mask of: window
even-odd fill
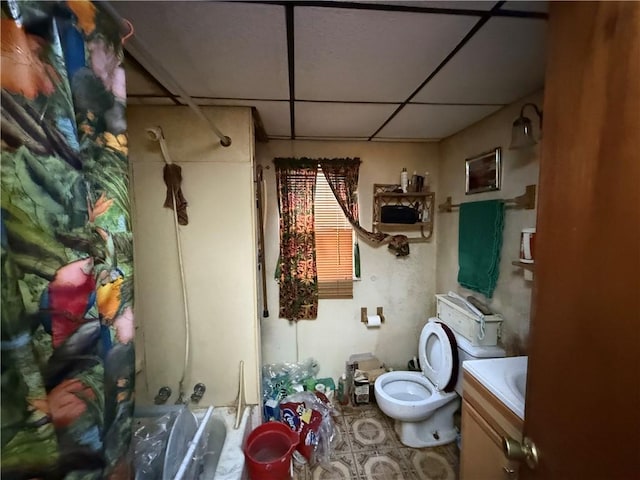
[[[353,298],[353,231],[351,225],[345,216],[320,168],[317,175],[314,204],[315,214],[315,228],[316,258],[318,282],[318,299],[344,299]]]
[[[278,276],[279,287],[279,316],[290,320],[317,319],[318,298],[353,298],[353,271],[359,271],[358,249],[353,253],[353,234],[351,225],[362,235],[380,243],[384,234],[367,232],[358,224],[357,191],[360,158],[311,159],[304,158],[274,158],[280,215],[280,256]],[[335,186],[339,200],[335,200],[333,193],[325,180],[325,174],[330,180],[330,184]],[[348,220],[344,218],[339,205],[344,206]],[[320,166],[324,174],[318,175]],[[310,224],[314,216],[316,221]]]

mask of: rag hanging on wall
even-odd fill
[[[166,208],[174,208],[174,201],[178,223],[181,225],[188,225],[187,202],[182,192],[181,185],[182,182],[181,167],[175,164],[166,164],[163,169],[163,178],[167,187],[167,191],[164,206]]]
[[[163,178],[166,185],[167,189],[164,205],[165,208],[174,208],[174,202],[176,206],[175,211],[177,216],[177,220],[180,225],[188,225],[187,202],[182,192],[181,185],[182,182],[181,167],[175,164],[171,161],[161,126],[146,129],[149,139],[160,142],[161,151],[165,162],[163,170]]]

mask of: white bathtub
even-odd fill
[[[200,480],[242,480],[247,478],[243,448],[245,440],[255,425],[259,424],[260,420],[256,415],[257,408],[253,406],[246,406],[238,430],[234,429],[236,409],[231,407],[215,407],[213,414],[209,422],[203,438],[206,442],[202,462],[202,471],[199,477]],[[199,409],[193,412],[200,421],[204,416],[206,409]]]
[[[193,458],[187,467],[184,480],[243,480],[247,479],[243,449],[245,440],[254,427],[260,424],[259,408],[250,405],[245,407],[238,429],[234,429],[236,414],[236,408],[230,407],[215,407],[199,440]],[[135,414],[136,420],[134,428],[138,428],[142,425],[154,425],[155,421],[161,422],[167,418],[162,416],[169,414],[177,414],[183,406],[157,406],[137,406]],[[157,456],[149,465],[150,471],[143,470],[136,473],[136,480],[162,477],[162,467],[164,460],[164,456]],[[184,444],[185,451],[178,454],[181,458],[175,458],[178,463],[190,445],[189,440],[195,437],[197,423],[193,420],[193,426],[182,428],[183,436],[189,432]],[[204,419],[207,408],[190,409],[196,418],[199,427]],[[166,442],[169,435],[167,429],[163,435]]]

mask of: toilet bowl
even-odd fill
[[[420,372],[400,371],[395,371],[381,376],[376,393],[376,401],[383,411],[391,409],[394,415],[394,419],[407,422],[415,422],[425,419],[435,410],[451,402],[457,396],[454,392],[448,393],[437,391],[431,383]]]
[[[456,391],[461,394],[461,376],[462,360],[504,356],[504,350],[498,347],[474,347],[436,318],[430,318],[421,332],[418,349],[422,372],[394,371],[386,373],[377,378],[374,387],[376,401],[382,412],[395,420],[395,429],[404,445],[415,448],[429,447],[446,444],[454,441],[458,433],[453,420],[453,416],[460,406],[460,398]]]
[[[388,416],[395,419],[395,430],[404,445],[416,448],[441,445],[454,441],[457,434],[453,421],[453,415],[460,405],[460,399],[455,392],[448,393],[436,390],[434,386],[420,372],[394,371],[381,375],[376,381],[374,386],[377,405]]]

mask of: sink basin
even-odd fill
[[[520,418],[524,420],[528,356],[519,357],[497,358],[465,361],[462,367],[466,370],[482,383],[483,385]]]
[[[518,396],[520,401],[524,402],[526,394],[526,384],[527,374],[526,370],[524,371],[513,371],[507,372],[507,384],[515,395]]]

